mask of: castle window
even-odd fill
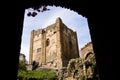
[[[37,48],[37,53],[41,52],[41,48]]]
[[[48,38],[46,41],[46,46],[49,46],[50,42],[50,40]]]
[[[54,35],[56,32],[57,31],[54,31]]]

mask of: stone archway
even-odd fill
[[[76,1],[70,0],[69,2],[65,1],[60,2],[62,1],[58,1],[50,0],[52,1],[47,0],[47,1],[42,0],[38,1],[40,0],[36,1],[32,0],[30,3],[29,0],[27,4],[26,2],[27,6],[24,7],[26,8],[37,5],[43,4],[44,5],[48,5],[53,6],[51,5],[59,6],[70,9],[71,10],[73,10],[79,14],[86,17],[87,19],[88,17],[88,22],[90,26],[89,25],[90,29],[90,32],[93,43],[94,44],[95,44],[94,41],[96,39],[92,39],[94,38],[95,35],[96,37],[96,34],[94,34],[94,29],[93,30],[92,27],[93,26],[92,23],[94,23],[94,18],[97,18],[94,16],[97,16],[95,15],[99,13],[94,13],[94,10],[96,10],[95,7],[94,3],[91,7],[91,2],[85,1],[86,0],[79,2],[80,1]],[[99,59],[100,59],[98,56],[98,61],[99,63]],[[76,6],[77,7],[74,6],[75,4]],[[99,30],[97,29],[95,29],[95,30]],[[77,3],[79,4],[76,4]],[[86,4],[88,5],[85,5]]]
[[[40,3],[48,5],[54,5],[63,7],[64,4],[64,7],[69,8],[88,18],[88,22],[90,30],[91,37],[96,58],[97,64],[99,66],[100,80],[117,80],[118,76],[116,76],[117,66],[110,62],[110,59],[113,63],[114,62],[118,61],[116,57],[118,56],[117,54],[113,55],[114,51],[116,51],[117,50],[112,48],[115,45],[111,42],[117,42],[115,39],[116,39],[114,35],[119,35],[112,32],[116,29],[112,26],[115,26],[117,22],[112,22],[115,21],[116,21],[114,17],[116,17],[116,15],[114,11],[118,9],[113,8],[109,3],[106,3],[103,1],[96,2],[95,0],[90,1],[84,0],[79,1],[77,0],[65,0],[62,2],[59,0],[16,0],[18,1],[13,1],[13,3],[10,1],[9,5],[7,5],[8,9],[3,11],[3,16],[4,16],[8,19],[6,20],[2,19],[5,23],[9,23],[10,21],[10,24],[5,24],[3,22],[4,26],[6,26],[1,28],[5,28],[1,30],[6,30],[7,27],[8,31],[3,35],[8,36],[5,34],[8,34],[12,37],[10,38],[9,39],[9,41],[5,41],[9,38],[7,37],[3,38],[3,43],[7,43],[7,47],[10,47],[11,49],[5,51],[6,47],[3,47],[5,45],[3,44],[2,46],[4,49],[2,49],[4,53],[15,53],[13,55],[9,54],[7,54],[8,58],[7,58],[11,63],[11,67],[13,67],[16,71],[14,72],[17,72],[17,63],[18,65],[19,54],[20,50],[21,38],[23,26],[24,10],[25,8],[40,4]],[[16,79],[16,74],[15,76],[14,74],[10,76],[9,79]],[[8,72],[12,72],[14,70],[3,68]],[[8,12],[10,9],[10,15],[8,15]],[[3,56],[6,56],[7,55],[6,54],[3,54]],[[113,16],[108,16],[110,15],[115,15]],[[111,73],[111,72],[115,72],[116,73]],[[112,13],[110,12],[114,12],[114,14]],[[105,22],[108,21],[109,19],[109,22]],[[108,27],[111,26],[113,27]],[[12,59],[10,58],[13,57]],[[7,14],[5,14],[6,12]],[[114,39],[114,41],[112,40]],[[114,56],[114,60],[113,58]],[[7,64],[6,66],[8,66]],[[74,6],[75,5],[77,6]],[[112,36],[109,36],[110,35]],[[112,44],[112,47],[111,46]],[[7,51],[9,52],[6,52]]]
[[[62,1],[56,0],[58,1],[50,0],[35,0],[37,1],[31,0],[32,1],[26,0],[25,3],[25,5],[26,3],[25,8],[29,8],[33,6],[42,5],[46,5],[53,6],[53,5],[57,7],[59,7],[59,6],[63,8],[66,8],[72,10],[85,17],[88,17],[87,13],[91,13],[90,12],[86,10],[90,10],[88,9],[93,6],[90,6],[90,4],[87,4],[90,2],[86,0],[81,1],[83,0],[79,1],[75,1],[71,0],[67,1],[66,0]],[[83,5],[86,4],[88,5]],[[77,6],[74,6],[75,5]],[[91,9],[92,11],[92,8]]]
[[[85,60],[91,55],[95,55],[91,52],[88,52],[85,56]]]

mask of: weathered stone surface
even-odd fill
[[[90,78],[94,80],[94,79],[92,78],[97,78],[95,80],[99,80],[99,77],[97,77],[98,74],[96,64],[95,54],[93,48],[92,42],[88,42],[90,43],[87,43],[84,47],[80,49],[81,58],[83,62],[83,65],[84,75],[86,79],[90,79]]]
[[[83,46],[80,50],[80,56],[82,59],[86,59],[89,54],[94,54],[92,42],[87,43],[84,47]]]
[[[93,80],[99,80],[99,77],[97,71],[95,57],[92,45],[92,42],[90,42],[87,44],[82,48],[81,47],[80,53],[81,51],[81,56],[83,57],[72,59],[70,60],[68,66],[67,65],[67,70],[64,72],[63,77],[64,79],[63,80],[90,80],[88,79]],[[59,79],[61,80],[63,79]]]
[[[78,58],[79,56],[79,51],[78,47],[77,36],[76,32],[68,28],[62,21],[59,17],[57,18],[55,23],[43,29],[33,30],[31,33],[30,43],[30,47],[29,64],[30,64],[34,61],[39,62],[39,65],[42,67],[46,67],[47,69],[47,67],[51,68],[60,69],[63,67],[67,67],[69,60],[73,58]]]

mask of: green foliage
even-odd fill
[[[99,75],[98,72],[97,67],[95,62],[94,64],[92,64],[93,77],[94,78],[99,78],[98,75]]]
[[[83,69],[83,65],[81,64],[79,64],[80,69]]]
[[[22,79],[29,78],[42,79],[56,79],[57,77],[56,73],[51,71],[34,71],[36,70],[31,71],[30,69],[28,72],[25,64],[24,61],[20,61],[18,67],[18,72],[17,76],[20,80],[21,77]]]
[[[18,66],[18,70],[21,70],[26,71],[27,69],[24,61],[20,61]]]
[[[43,79],[52,79],[57,78],[57,76],[55,72],[47,71],[20,71],[19,69],[17,77],[20,78],[21,77],[26,78],[30,78]]]
[[[74,69],[75,67],[75,61],[73,61],[70,63],[70,67]]]
[[[92,65],[92,70],[94,74],[96,67],[96,63],[95,63],[93,64]]]

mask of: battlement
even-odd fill
[[[82,50],[90,45],[92,45],[92,42],[88,42],[86,45],[81,48],[81,50]]]

